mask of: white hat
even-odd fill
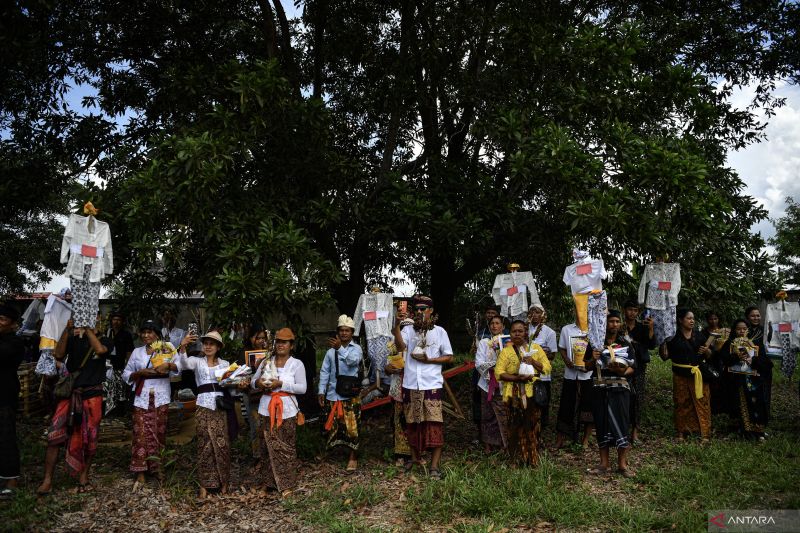
[[[216,331],[211,331],[200,337],[201,341],[204,339],[211,339],[216,341],[219,343],[220,347],[224,347],[224,343],[220,334]]]
[[[346,315],[343,314],[338,317],[338,322],[337,329],[340,327],[347,327],[355,330],[354,320]]]

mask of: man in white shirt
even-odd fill
[[[406,421],[405,433],[411,449],[412,458],[404,468],[409,472],[415,463],[420,464],[420,454],[426,450],[431,450],[431,461],[430,476],[435,479],[441,479],[439,465],[444,439],[444,429],[442,405],[443,387],[442,365],[449,363],[453,360],[453,351],[446,331],[434,323],[433,301],[426,296],[416,295],[413,300],[414,324],[401,328],[401,320],[405,317],[398,313],[394,330],[395,343],[399,352],[405,352],[404,369],[402,388],[404,414]]]
[[[592,371],[582,371],[584,353],[579,353],[586,348],[588,341],[586,334],[573,322],[563,327],[560,332],[558,348],[565,365],[564,376],[557,419],[557,439],[554,449],[558,450],[564,446],[565,437],[569,437],[576,443],[581,425],[585,425],[581,444],[586,448],[593,429],[592,404],[592,384],[591,379]]]

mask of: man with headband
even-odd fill
[[[448,335],[444,329],[435,325],[435,314],[433,308],[433,301],[428,297],[416,294],[413,300],[413,325],[407,325],[401,329],[401,320],[406,317],[397,315],[394,331],[395,341],[398,351],[405,352],[404,371],[402,387],[403,406],[406,423],[405,432],[411,448],[412,460],[406,463],[405,470],[409,472],[415,463],[420,465],[422,451],[431,450],[430,477],[437,479],[441,478],[439,466],[444,439],[444,429],[442,405],[443,387],[442,365],[449,363],[453,360],[453,352]]]

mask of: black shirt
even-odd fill
[[[650,361],[650,356],[649,351],[656,348],[655,334],[652,338],[649,335],[649,328],[640,322],[636,321],[634,327],[627,333],[633,341],[633,347],[637,365],[636,364],[635,373],[640,374],[645,372],[646,366]]]
[[[91,348],[88,335],[84,334],[82,338],[78,336],[70,336],[67,342],[66,353],[68,357],[66,365],[68,371],[72,373],[80,369],[80,374],[73,385],[77,388],[82,387],[90,387],[102,384],[106,378],[106,359],[113,348],[113,342],[106,337],[100,337],[100,341],[108,350],[106,354],[98,355]],[[83,393],[83,398],[89,398],[102,395],[104,391],[88,391]],[[91,351],[85,364],[81,369],[81,365],[90,349]]]
[[[19,380],[17,374],[18,368],[22,361],[25,354],[25,350],[24,341],[12,332],[0,335],[0,406],[5,407],[11,407],[16,409],[18,402],[20,387]]]
[[[669,358],[672,362],[677,364],[697,366],[704,360],[704,356],[698,354],[699,348],[704,345],[707,339],[705,335],[701,332],[693,331],[691,338],[685,339],[683,332],[679,330],[675,336],[666,343]],[[672,369],[674,374],[686,377],[691,377],[691,369],[687,368],[680,368],[673,366]]]
[[[108,337],[113,343],[114,353],[109,355],[110,360],[114,369],[118,371],[123,370],[127,362],[126,355],[130,354],[134,348],[133,336],[127,329],[121,329],[117,333],[112,329],[108,329]]]

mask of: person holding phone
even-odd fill
[[[338,318],[337,335],[328,340],[329,348],[324,357],[320,373],[318,392],[318,401],[322,410],[324,423],[323,430],[326,440],[326,448],[330,450],[340,446],[349,447],[349,456],[346,468],[348,472],[354,471],[358,468],[357,457],[359,446],[361,397],[356,389],[344,390],[342,385],[346,385],[341,377],[354,378],[358,380],[359,368],[362,363],[363,353],[360,346],[353,342],[354,320],[346,315],[342,315]]]
[[[179,371],[193,371],[198,388],[196,416],[197,447],[196,462],[200,487],[198,497],[202,499],[206,498],[210,489],[226,495],[230,476],[231,442],[235,439],[238,428],[231,418],[235,419],[235,414],[232,409],[225,409],[218,398],[230,397],[230,393],[218,385],[217,371],[224,371],[230,366],[229,362],[219,357],[219,353],[225,345],[219,332],[212,331],[201,337],[203,357],[189,357],[186,352],[187,346],[192,345],[198,340],[196,335],[190,333],[179,344],[176,361]]]
[[[158,456],[166,444],[166,434],[169,404],[171,400],[170,375],[177,375],[177,365],[173,362],[164,362],[154,366],[153,357],[161,348],[174,353],[175,349],[171,343],[161,341],[161,328],[151,319],[140,325],[139,333],[143,346],[134,349],[123,372],[122,377],[134,390],[131,472],[135,473],[134,491],[138,489],[145,481],[145,473],[155,474],[162,481],[164,476],[158,460],[151,459]]]

